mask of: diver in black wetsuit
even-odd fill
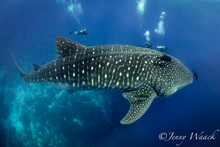
[[[88,31],[87,29],[84,29],[80,31],[77,31],[74,27],[75,30],[71,32],[68,33],[70,34],[75,33],[77,35],[81,35],[85,37],[87,35]]]
[[[153,47],[153,45],[149,42],[145,42],[144,45],[144,47],[152,49]]]
[[[143,46],[136,45],[139,47],[143,47],[152,49],[153,47],[153,45],[151,43],[147,42],[145,42]]]
[[[161,52],[166,54],[167,52],[167,50],[168,48],[164,46],[157,46],[157,49]],[[136,45],[139,47],[143,47],[153,49],[153,47],[152,43],[148,42],[145,42],[143,46]]]

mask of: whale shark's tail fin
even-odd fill
[[[22,71],[20,67],[18,65],[13,55],[14,54],[11,54],[13,61],[20,74],[21,74],[22,78],[27,75],[26,74],[26,73]],[[27,86],[29,87],[30,91],[31,89],[28,83],[27,84]]]
[[[22,71],[20,67],[18,65],[13,55],[11,54],[13,61],[15,64],[15,65],[22,77],[23,78],[26,74],[26,73]]]

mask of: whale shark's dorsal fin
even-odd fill
[[[33,65],[34,71],[36,71],[40,69],[42,67],[40,65],[34,64]]]
[[[122,124],[130,124],[139,119],[146,111],[152,102],[153,100],[157,95],[155,91],[154,91],[152,87],[148,86],[143,86],[145,87],[139,88],[139,89],[128,92],[123,93],[123,95],[130,103],[130,108],[128,112],[124,118],[119,122]]]
[[[55,43],[58,57],[56,58],[61,58],[71,56],[75,54],[77,52],[81,52],[79,51],[85,47],[85,46],[82,45],[67,38],[62,36],[58,36],[57,38],[56,36]]]

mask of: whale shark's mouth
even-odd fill
[[[181,86],[176,89],[179,90],[186,86],[186,85],[182,86]],[[188,85],[188,84],[187,83],[187,85]]]

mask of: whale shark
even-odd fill
[[[59,88],[67,90],[71,93],[71,91],[82,90],[115,90],[123,92],[123,97],[127,99],[130,103],[130,108],[128,112],[120,122],[122,124],[131,124],[140,118],[147,110],[151,104],[154,98],[167,97],[176,92],[176,91],[193,82],[193,75],[189,69],[182,63],[179,60],[172,56],[158,51],[146,48],[133,46],[117,45],[86,46],[85,46],[62,36],[58,36],[55,40],[57,55],[56,59],[44,65],[33,64],[34,70],[33,72],[27,74],[21,70],[12,54],[12,57],[14,62],[21,75],[24,82],[40,83],[49,84]]]

